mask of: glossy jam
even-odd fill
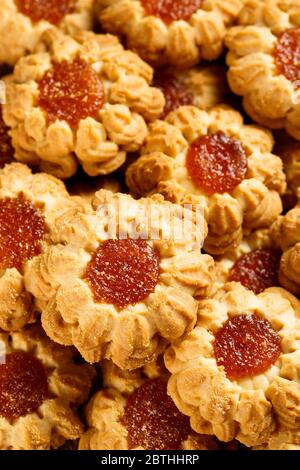
[[[192,105],[194,100],[193,94],[188,88],[185,84],[183,80],[175,77],[171,72],[167,71],[157,72],[154,77],[153,86],[157,87],[163,92],[166,102],[164,110],[160,117],[162,120],[171,112],[176,110],[181,106]]]
[[[29,353],[25,352],[15,352],[8,354],[5,358],[5,363],[0,363],[0,416],[11,421],[22,416],[35,412],[42,404],[47,397],[48,393],[48,384],[46,372],[44,366],[39,360]]]
[[[161,18],[167,25],[177,20],[189,20],[192,15],[201,7],[203,0],[140,0],[143,7],[148,15],[152,15]]]
[[[268,370],[277,360],[281,352],[281,339],[268,321],[257,316],[258,315],[239,315],[229,319],[215,335],[214,350],[217,363],[219,366],[223,366],[228,377],[232,379],[240,379],[254,376],[262,373]]]
[[[274,56],[276,65],[279,73],[283,74],[286,78],[292,82],[300,81],[300,28],[294,28],[286,31],[279,36],[277,44],[275,48]],[[300,87],[300,83],[295,83],[295,87]]]
[[[223,193],[232,191],[245,177],[247,170],[247,158],[246,153],[241,143],[231,138],[220,132],[216,134],[201,136],[192,143],[188,151],[186,159],[186,165],[189,175],[196,186],[197,186],[204,192],[209,195],[216,193]]]
[[[72,62],[55,63],[52,69],[48,70],[39,83],[39,95],[38,102],[39,106],[47,112],[48,118],[51,121],[58,119],[67,121],[72,126],[76,126],[80,120],[89,117],[95,117],[104,103],[104,90],[101,80],[91,66],[82,60],[77,58]]]
[[[3,168],[4,165],[12,160],[14,153],[14,151],[11,143],[11,139],[9,135],[8,134],[8,128],[5,124],[2,117],[2,113],[1,104],[0,106],[0,168]]]
[[[59,24],[63,19],[66,15],[72,13],[75,9],[76,4],[76,0],[15,0],[17,6],[19,11],[30,18],[34,22],[45,20],[55,25]]]
[[[122,424],[124,424],[128,432],[128,439],[130,448],[141,447],[147,450],[175,450],[180,449],[182,443],[188,436],[190,432],[189,418],[181,414],[171,399],[167,394],[167,385],[161,378],[149,380],[133,392],[127,400],[124,415],[122,418]]]
[[[21,270],[25,262],[40,253],[42,241],[47,232],[47,228],[43,217],[37,209],[30,202],[20,198],[12,199],[8,198],[0,200],[0,271],[9,268],[15,268]]]
[[[120,308],[143,301],[149,294],[153,292],[159,280],[160,271],[159,264],[159,256],[145,240],[136,240],[127,239],[123,240],[108,240],[101,245],[94,254],[88,266],[86,273],[86,277],[94,295],[95,301],[110,303]]]
[[[278,275],[280,260],[280,256],[278,252],[266,249],[264,250],[255,250],[242,256],[234,265],[231,270],[229,276],[229,281],[234,281],[239,282],[248,289],[258,294],[267,288],[278,285]]]

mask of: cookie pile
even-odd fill
[[[70,448],[77,450],[300,450],[300,187],[300,2],[293,0],[0,0],[0,396],[0,450],[46,450]]]

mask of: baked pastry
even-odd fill
[[[300,141],[300,128],[299,124],[300,106],[300,70],[299,61],[300,39],[299,19],[300,13],[300,5],[298,0],[246,0],[238,20],[239,26],[235,26],[226,33],[225,43],[229,50],[227,57],[227,62],[229,66],[228,79],[232,90],[237,94],[243,96],[244,107],[251,118],[263,125],[274,129],[285,128],[291,135]]]
[[[287,188],[286,192],[283,197],[284,207],[286,210],[294,207],[297,202],[297,195],[298,189],[300,185],[300,142],[299,142],[291,137],[284,131],[278,131],[275,136],[276,145],[274,151],[283,161],[284,169],[285,175],[286,173]]]
[[[9,135],[9,129],[6,125],[3,120],[2,111],[1,98],[0,101],[0,168],[3,168],[4,165],[11,162],[13,158],[14,151],[11,143],[11,139]]]
[[[72,178],[66,182],[66,186],[70,194],[74,196],[79,196],[89,204],[91,204],[95,194],[95,192],[101,189],[105,189],[114,193],[122,192],[122,185],[120,180],[113,176],[101,176],[92,178],[83,173],[80,173],[73,178]]]
[[[278,218],[272,225],[272,235],[275,243],[283,252],[281,259],[279,277],[281,285],[296,295],[300,295],[300,267],[299,263],[300,237],[300,212],[299,201],[298,204],[284,215]]]
[[[46,450],[59,447],[68,439],[76,439],[84,432],[84,427],[77,413],[78,406],[87,400],[95,374],[93,367],[87,364],[76,364],[75,360],[78,355],[75,350],[57,345],[48,338],[40,326],[36,324],[14,333],[0,333],[1,349],[0,378],[0,450]]]
[[[221,288],[228,282],[240,282],[243,286],[257,294],[261,293],[266,289],[272,287],[279,286],[279,270],[281,251],[275,248],[270,229],[266,228],[257,230],[243,239],[241,243],[234,249],[219,257],[215,257],[216,273],[214,287],[214,292]]]
[[[242,0],[165,0],[161,1],[155,0],[96,0],[96,10],[101,24],[106,31],[125,37],[129,48],[135,50],[145,60],[155,65],[170,64],[174,66],[187,68],[198,63],[202,59],[213,60],[220,56],[223,50],[223,42],[227,25],[232,24],[238,15],[242,5]]]
[[[165,352],[165,363],[172,375],[168,384],[168,392],[181,412],[190,416],[191,426],[197,433],[213,434],[223,441],[228,441],[234,438],[248,446],[256,446],[267,443],[273,433],[280,426],[285,426],[291,434],[299,433],[300,411],[300,393],[299,376],[300,356],[299,351],[300,319],[300,302],[283,288],[271,288],[258,295],[246,289],[238,283],[228,283],[226,291],[221,292],[217,298],[200,301],[196,328],[175,343]]]
[[[272,434],[269,440],[266,444],[259,446],[255,447],[254,450],[294,450],[292,451],[300,450],[300,432],[294,432],[288,429],[284,428],[279,428],[279,430]]]
[[[13,75],[6,79],[7,101],[4,107],[4,120],[11,129],[12,142],[15,149],[15,158],[30,165],[37,165],[43,170],[61,178],[67,178],[76,173],[79,161],[85,172],[92,176],[111,173],[123,164],[126,158],[126,152],[138,150],[145,140],[147,133],[146,122],[159,116],[164,106],[164,98],[161,92],[150,85],[153,73],[152,68],[131,51],[125,51],[117,38],[109,35],[98,35],[91,32],[81,32],[76,35],[76,39],[64,35],[58,30],[51,29],[44,33],[42,43],[45,51],[26,56],[17,63]]]
[[[42,0],[1,0],[1,7],[0,28],[1,32],[0,45],[0,64],[3,63],[14,65],[21,57],[30,52],[36,47],[43,32],[55,25],[68,34],[72,34],[79,30],[87,30],[92,28],[93,24],[93,0],[51,0],[46,3]]]
[[[0,170],[0,302],[0,330],[13,331],[21,328],[27,323],[34,320],[34,309],[31,296],[26,290],[24,284],[24,272],[27,262],[42,251],[47,243],[51,229],[56,218],[72,207],[80,207],[81,201],[77,198],[71,198],[62,182],[51,176],[43,173],[33,175],[27,166],[19,163],[11,163]]]
[[[255,229],[269,226],[281,212],[283,206],[279,195],[284,193],[286,184],[281,159],[271,153],[274,144],[272,134],[265,129],[252,125],[245,125],[241,114],[227,105],[220,105],[207,112],[192,106],[184,106],[169,114],[164,122],[159,120],[151,124],[149,134],[141,151],[141,157],[127,169],[127,184],[134,195],[144,195],[155,191],[163,194],[165,198],[177,203],[198,203],[204,205],[209,231],[204,246],[206,251],[213,254],[220,254],[237,246],[241,242],[243,229],[248,232]]]
[[[218,441],[213,437],[195,434],[190,427],[188,418],[179,412],[172,400],[167,393],[167,383],[168,375],[163,367],[158,367],[156,363],[147,367],[129,372],[121,370],[108,361],[104,361],[103,368],[104,388],[96,392],[88,404],[85,412],[88,429],[81,437],[79,443],[79,450],[127,450],[131,449],[140,450],[218,450]]]
[[[154,74],[153,85],[158,88],[163,92],[166,102],[165,107],[159,119],[164,119],[169,113],[176,110],[181,106],[188,105],[193,105],[205,110],[208,110],[217,105],[224,102],[228,102],[230,93],[226,78],[226,71],[225,67],[218,65],[213,65],[195,68],[184,71],[176,69],[168,68],[156,69]]]
[[[203,218],[199,223],[184,215],[182,207],[163,202],[162,198],[135,200],[124,194],[116,194],[100,189],[93,202],[94,210],[74,210],[57,221],[56,229],[52,233],[50,246],[40,256],[32,259],[26,270],[26,287],[35,297],[41,316],[43,326],[49,337],[61,344],[76,346],[86,361],[93,363],[105,358],[110,359],[121,368],[134,369],[154,360],[167,342],[192,329],[196,321],[197,307],[195,297],[207,295],[212,281],[214,263],[210,256],[200,254],[200,247],[203,240]],[[176,230],[181,226],[183,218],[187,221],[187,229],[181,234]]]

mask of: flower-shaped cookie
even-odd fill
[[[136,151],[143,143],[147,135],[146,121],[154,119],[162,112],[165,101],[161,92],[150,85],[153,73],[153,69],[131,51],[125,51],[117,38],[109,35],[99,35],[89,32],[81,32],[76,35],[76,39],[64,35],[58,30],[51,29],[44,33],[43,38],[44,51],[23,57],[15,67],[14,74],[6,80],[7,98],[3,111],[4,120],[11,129],[12,142],[15,149],[15,159],[33,165],[39,165],[40,168],[61,178],[67,178],[76,173],[79,161],[85,172],[92,176],[111,173],[124,163],[127,151]]]
[[[281,251],[275,248],[270,229],[266,228],[257,230],[243,239],[241,243],[234,249],[221,256],[215,258],[216,264],[216,280],[214,284],[214,292],[222,288],[224,284],[231,281],[240,282],[243,286],[257,294],[261,293],[266,289],[272,287],[279,286],[279,278],[278,280]]]
[[[88,430],[80,437],[79,450],[126,450],[130,449],[143,450],[215,450],[219,448],[217,440],[213,437],[196,434],[190,427],[189,419],[179,411],[167,393],[167,386],[168,374],[164,367],[157,364],[150,364],[142,369],[129,372],[123,371],[109,361],[104,361],[103,366],[103,376],[104,388],[96,393],[87,405],[85,414],[88,426]]]
[[[300,262],[299,264],[300,256],[300,206],[298,201],[297,205],[283,216],[279,217],[272,225],[272,235],[276,245],[284,252],[281,258],[280,267],[279,278],[281,285],[298,296],[300,295]]]
[[[0,43],[0,64],[5,63],[13,65],[23,56],[32,51],[36,47],[43,32],[55,25],[68,34],[72,34],[79,30],[87,30],[92,28],[93,24],[93,6],[94,0],[47,0],[47,3],[43,0],[1,0],[1,5],[0,28],[1,32]]]
[[[165,353],[165,363],[172,375],[168,384],[168,392],[181,412],[191,417],[191,427],[198,433],[213,434],[223,441],[228,441],[234,438],[248,446],[254,446],[266,443],[279,425],[284,426],[292,433],[299,432],[300,416],[300,390],[299,379],[300,357],[299,345],[300,335],[300,304],[298,300],[282,288],[270,288],[257,296],[237,283],[228,283],[226,292],[221,292],[218,298],[200,302],[197,326],[180,340],[175,342]]]
[[[60,447],[66,440],[79,438],[84,431],[84,427],[79,418],[76,408],[88,399],[90,390],[95,374],[94,369],[88,364],[77,365],[75,361],[78,354],[74,349],[56,345],[50,340],[39,325],[34,325],[14,333],[0,333],[1,354],[0,369],[0,450],[44,450]]]
[[[229,68],[228,77],[231,88],[236,94],[243,96],[244,106],[249,115],[258,122],[272,128],[284,128],[296,139],[300,140],[300,127],[299,123],[300,109],[300,67],[299,62],[300,40],[300,5],[298,0],[247,0],[239,16],[239,26],[232,27],[227,33],[225,42],[229,50],[227,61]]]
[[[26,286],[35,297],[42,314],[42,324],[48,335],[60,344],[75,345],[87,362],[96,362],[107,357],[123,369],[131,369],[143,366],[157,356],[167,342],[179,337],[195,325],[198,304],[193,297],[205,296],[211,284],[214,265],[211,256],[200,254],[200,246],[203,241],[203,218],[197,216],[198,221],[194,220],[192,211],[164,201],[160,198],[136,201],[127,195],[100,190],[93,201],[95,210],[74,210],[57,221],[56,229],[52,234],[52,244],[26,267]],[[187,229],[180,233],[183,218]]]
[[[186,71],[180,71],[176,69],[168,68],[156,69],[154,74],[153,85],[158,88],[163,92],[166,102],[164,110],[159,119],[164,119],[170,112],[175,110],[184,105],[193,105],[205,110],[208,110],[217,105],[224,102],[228,102],[230,92],[226,78],[226,70],[223,66],[215,65],[198,68],[193,68]]]
[[[100,22],[106,31],[126,37],[128,48],[135,49],[142,58],[155,65],[169,64],[179,67],[189,67],[197,63],[202,59],[213,60],[220,56],[223,50],[223,43],[227,25],[232,23],[237,17],[243,2],[239,0],[110,0],[96,0],[96,8]]]
[[[219,255],[238,245],[242,236],[242,228],[246,231],[268,226],[281,213],[282,207],[280,196],[285,190],[285,176],[282,169],[282,162],[280,158],[271,153],[273,146],[273,138],[270,132],[257,126],[244,124],[241,114],[229,106],[220,105],[207,112],[192,106],[184,106],[169,114],[164,122],[159,120],[151,124],[149,134],[141,153],[141,157],[127,169],[127,183],[133,194],[144,195],[154,191],[161,193],[168,199],[178,203],[193,201],[204,204],[209,231],[205,244],[206,251]]]
[[[56,218],[72,207],[81,207],[81,199],[70,197],[61,181],[49,175],[42,173],[33,175],[27,166],[19,163],[11,163],[0,170],[0,329],[10,331],[17,330],[21,328],[27,323],[33,320],[33,308],[31,295],[25,289],[23,276],[25,267],[28,260],[39,254],[47,243],[51,229]]]

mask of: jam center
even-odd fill
[[[46,111],[50,121],[54,121],[58,119],[67,121],[72,126],[76,126],[80,120],[89,117],[95,117],[104,103],[104,92],[103,85],[97,74],[90,65],[78,58],[71,62],[55,63],[52,69],[47,71],[39,83],[39,96],[38,105]]]
[[[141,3],[145,10],[148,15],[153,15],[160,18],[167,24],[169,24],[177,20],[189,20],[192,15],[201,7],[203,0],[141,0]]]
[[[228,377],[232,379],[239,379],[247,377],[252,377],[266,371],[275,363],[281,352],[281,339],[268,321],[257,316],[248,314],[236,316],[228,320],[215,335],[214,348],[215,355],[218,366],[223,366]]]
[[[185,84],[184,81],[174,76],[168,71],[161,72],[156,72],[154,77],[153,86],[160,89],[164,95],[166,102],[163,113],[161,114],[160,118],[163,119],[171,112],[176,110],[181,106],[192,105],[194,100],[193,94],[188,88]]]
[[[232,191],[245,177],[247,170],[247,158],[246,153],[241,143],[220,132],[216,134],[201,136],[192,143],[188,151],[186,159],[186,165],[189,175],[196,186],[203,190],[206,194],[223,193]]]
[[[18,8],[20,12],[27,16],[34,22],[45,20],[51,23],[56,25],[61,22],[65,15],[72,13],[75,9],[76,4],[76,0],[15,0]]]
[[[277,44],[274,52],[275,62],[279,73],[283,74],[287,79],[293,82],[300,81],[300,28],[294,28],[286,31],[279,36]],[[295,86],[300,87],[300,83],[297,84],[295,83]]]
[[[231,269],[229,276],[229,281],[234,281],[239,282],[248,289],[258,294],[267,288],[278,285],[278,275],[280,260],[279,254],[275,251],[265,249],[267,250],[255,250],[242,256],[234,265]]]
[[[8,128],[5,124],[2,117],[2,109],[0,104],[0,168],[3,168],[5,164],[11,162],[14,154],[14,151],[11,143],[11,139],[9,135],[8,134]]]
[[[25,261],[37,255],[41,252],[41,244],[44,237],[47,232],[47,228],[44,219],[33,205],[29,202],[20,198],[12,199],[8,198],[0,200],[0,270],[11,268],[15,268],[21,270]]]
[[[136,240],[126,239],[124,240],[108,240],[101,245],[94,254],[87,268],[86,277],[94,295],[95,301],[110,303],[120,308],[143,301],[149,294],[153,292],[159,280],[160,271],[159,264],[159,255],[143,240]]]
[[[189,418],[181,414],[171,399],[167,394],[167,385],[162,379],[158,378],[147,381],[130,395],[127,401],[122,422],[125,426],[128,432],[129,448],[141,447],[147,450],[179,450],[183,441],[186,439],[191,431],[189,423]]]
[[[26,352],[14,352],[6,355],[4,364],[0,363],[0,416],[5,418],[11,421],[22,416],[35,412],[47,397],[48,391],[48,384],[46,372],[42,363],[37,358]]]

